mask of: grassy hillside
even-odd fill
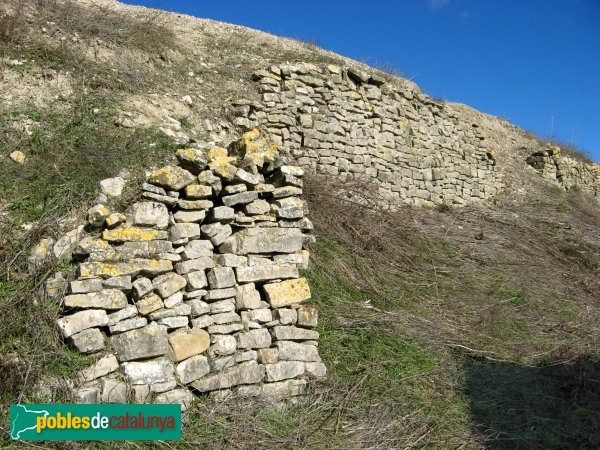
[[[422,209],[406,207],[393,213],[356,204],[355,195],[374,196],[369,187],[312,178],[305,191],[318,240],[312,249],[313,263],[306,273],[320,311],[320,352],[329,370],[328,381],[314,385],[309,396],[281,405],[262,405],[249,401],[219,403],[203,398],[187,413],[183,443],[124,444],[133,448],[409,448],[597,448],[600,444],[600,363],[598,359],[600,295],[600,208],[581,192],[560,190],[529,174],[527,196],[516,199],[508,193],[493,204],[479,207]],[[215,138],[202,129],[201,119],[225,117],[224,101],[253,93],[238,79],[269,63],[297,59],[319,62],[339,58],[315,48],[236,27],[202,21],[185,39],[197,42],[195,58],[172,22],[189,20],[146,13],[136,16],[115,8],[88,7],[86,2],[30,1],[0,13],[0,85],[16,93],[0,97],[0,359],[0,403],[69,400],[65,380],[88,361],[63,345],[53,327],[60,304],[41,295],[41,288],[54,267],[28,274],[25,261],[30,247],[42,237],[56,235],[78,221],[97,193],[98,181],[126,167],[139,179],[143,168],[166,160],[178,144],[160,130],[157,121],[133,128],[117,127],[114,120],[141,98],[151,104],[152,95],[162,87],[174,99],[188,93],[205,96],[206,102],[185,110],[174,104],[172,114],[184,110],[186,130],[200,140]],[[0,421],[0,443],[8,447],[8,410],[3,406]],[[16,148],[28,155],[25,165],[17,165],[6,156]],[[39,443],[39,447],[80,448],[77,443]],[[28,86],[30,96],[19,92],[19,85]],[[109,60],[126,48],[127,56]],[[68,261],[60,269],[72,270]],[[120,442],[107,448],[124,448]],[[263,44],[243,45],[244,40]]]

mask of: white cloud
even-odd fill
[[[427,0],[427,3],[430,9],[434,10],[438,10],[449,4],[451,0]]]

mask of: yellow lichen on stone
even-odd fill
[[[232,163],[238,160],[234,157],[222,156],[213,159],[209,164],[209,168],[216,174],[222,178],[230,180],[235,176],[237,169]]]
[[[218,158],[227,157],[229,156],[228,153],[227,149],[220,147],[215,147],[211,148],[207,154],[207,155],[209,159],[210,160]]]
[[[109,263],[107,262],[93,262],[80,264],[79,269],[79,274],[81,278],[100,277],[115,277],[120,276],[135,275],[141,272],[156,274],[167,272],[173,269],[172,261],[166,260],[149,260],[139,259],[126,262]]]
[[[104,230],[102,234],[103,239],[110,242],[119,242],[134,241],[138,242],[143,241],[150,241],[160,239],[166,239],[168,234],[164,231],[151,229],[147,229],[132,227],[120,227],[110,230]]]
[[[153,171],[148,178],[148,181],[153,184],[174,190],[179,190],[192,183],[195,181],[195,177],[189,172],[177,166],[167,166]]]
[[[311,292],[306,278],[299,278],[287,280],[278,283],[264,284],[264,290],[268,300],[272,307],[277,308],[301,302],[311,298]]]

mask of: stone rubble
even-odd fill
[[[88,213],[88,227],[80,226],[56,242],[44,239],[31,256],[32,265],[40,265],[52,250],[58,259],[73,254],[78,262],[78,278],[70,282],[64,301],[64,311],[56,324],[64,337],[77,351],[101,355],[92,366],[82,370],[74,396],[78,401],[180,403],[185,409],[196,394],[245,386],[239,395],[283,398],[304,393],[308,380],[326,376],[316,345],[317,308],[304,305],[312,296],[306,279],[299,276],[299,269],[306,268],[308,253],[304,246],[312,227],[302,195],[303,168],[290,165],[258,130],[252,130],[227,148],[181,148],[176,155],[179,165],[152,170],[142,186],[142,199],[130,206],[126,214],[111,211],[110,202],[94,206]],[[102,190],[106,196],[114,196],[122,185],[120,177],[103,181]]]

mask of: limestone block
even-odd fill
[[[311,298],[311,292],[307,280],[304,278],[298,278],[275,283],[268,283],[263,286],[267,300],[271,305],[272,307],[277,308],[301,302]],[[277,277],[281,279],[285,277]]]

